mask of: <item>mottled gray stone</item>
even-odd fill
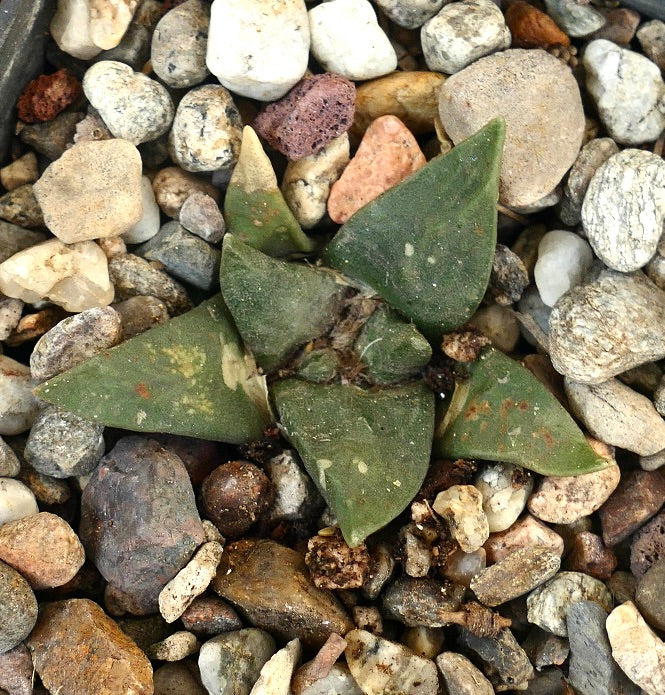
[[[96,467],[104,453],[103,426],[83,419],[65,410],[61,410],[55,406],[46,406],[36,417],[27,440],[24,455],[27,461],[39,472],[56,478],[64,478],[89,474]]]
[[[408,29],[414,29],[422,26],[425,22],[436,14],[446,2],[446,0],[376,0],[377,6],[396,24]]]
[[[23,227],[44,227],[44,220],[40,206],[35,196],[32,184],[25,184],[6,193],[0,197],[0,218],[13,224]]]
[[[26,638],[36,623],[37,617],[37,601],[29,584],[17,571],[7,564],[0,560],[0,654],[14,648]]]
[[[0,689],[4,689],[9,695],[33,695],[33,665],[30,653],[24,644],[19,644],[14,648],[0,655]]]
[[[185,201],[180,209],[179,218],[180,224],[188,230],[210,243],[215,244],[221,240],[225,231],[225,222],[218,205],[212,197],[201,191],[197,191],[191,194]]]
[[[585,37],[601,28],[606,22],[604,16],[590,5],[584,5],[573,0],[545,0],[548,14],[565,33],[572,37]]]
[[[9,337],[20,321],[24,305],[22,300],[4,296],[0,293],[0,341],[5,340]]]
[[[622,272],[629,272],[641,268],[653,257],[663,230],[663,222],[665,218],[665,163],[661,157],[643,150],[627,149],[610,157],[597,170],[590,182],[582,206],[581,217],[586,235],[597,256],[609,267]]]
[[[640,272],[626,274],[610,270],[603,270],[596,281],[574,288],[560,298],[550,314],[549,350],[552,363],[558,372],[582,383],[597,384],[633,367],[665,357],[665,332],[653,328],[665,325],[665,294]]]
[[[137,254],[149,260],[156,260],[163,264],[168,273],[187,283],[204,290],[210,290],[217,285],[219,281],[218,277],[221,252],[197,236],[190,233],[176,221],[165,223],[156,235],[136,249]]]

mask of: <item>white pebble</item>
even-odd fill
[[[32,425],[39,407],[38,402],[32,391],[34,384],[31,378],[30,368],[4,355],[0,355],[0,435],[16,435],[29,429]]]
[[[446,520],[452,536],[457,541],[464,552],[469,553],[476,551],[486,542],[489,536],[489,527],[486,515],[483,509],[483,497],[479,490],[471,485],[454,485],[438,494],[433,504],[433,510]]]
[[[39,513],[39,511],[35,497],[31,490],[20,481],[9,478],[0,478],[0,525]]]
[[[159,231],[160,225],[160,212],[156,201],[152,183],[147,176],[142,176],[141,183],[141,196],[143,212],[141,219],[132,227],[126,232],[121,235],[122,239],[129,244],[139,244],[151,238]]]
[[[509,528],[517,519],[524,509],[534,484],[532,476],[509,463],[491,463],[484,466],[477,476],[474,482],[476,488],[481,492],[483,499],[482,505],[486,515],[490,533],[500,532]]]

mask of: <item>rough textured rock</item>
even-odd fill
[[[587,530],[574,534],[569,552],[566,559],[565,566],[566,570],[581,572],[601,580],[608,580],[616,568],[618,561],[616,554],[610,549],[605,547],[600,536]]]
[[[436,658],[436,663],[443,677],[449,695],[494,695],[494,690],[491,684],[480,671],[463,655],[452,652],[442,652]]]
[[[69,244],[86,240],[119,235],[129,230],[141,218],[142,208],[140,192],[141,180],[141,160],[137,149],[126,140],[114,140],[81,142],[73,146],[48,167],[34,186],[34,193],[43,212],[46,225],[62,242]]]
[[[144,437],[132,436],[121,439],[98,467],[83,491],[80,534],[89,557],[108,581],[143,604],[157,608],[158,595],[164,586],[186,564],[196,547],[204,541],[204,534],[195,504],[192,487],[181,459],[154,441]]]
[[[506,26],[502,12],[492,0],[463,0],[459,2],[448,3],[433,17],[424,24],[421,30],[421,44],[425,60],[430,70],[451,74],[455,73],[481,57],[506,49],[510,46],[511,40],[510,30]]]
[[[439,114],[445,131],[456,144],[474,133],[492,118],[501,115],[506,119],[506,140],[504,145],[500,183],[500,201],[507,206],[526,206],[534,203],[552,191],[575,160],[582,142],[585,122],[578,86],[569,69],[552,56],[540,50],[511,49],[481,59],[446,80],[440,91]],[[542,112],[548,113],[547,124],[542,121]]]
[[[580,601],[589,600],[597,603],[608,612],[612,609],[613,604],[611,594],[602,582],[585,574],[574,572],[561,572],[545,584],[535,589],[527,598],[528,621],[546,630],[562,637],[567,637],[566,615],[570,606]]]
[[[254,121],[254,130],[272,146],[292,161],[320,153],[327,144],[347,131],[353,122],[356,91],[353,83],[340,75],[324,73],[306,77],[302,80],[280,100],[272,103],[263,108]]]
[[[281,97],[302,78],[307,67],[310,33],[304,0],[287,0],[277,5],[267,7],[263,0],[234,0],[230,2],[217,0],[212,4],[206,62],[209,69],[225,87],[237,94],[262,101],[272,101]]]
[[[35,590],[60,586],[71,580],[82,566],[85,559],[83,546],[70,525],[60,517],[48,512],[40,512],[15,521],[11,521],[0,526],[0,559],[18,570]]]
[[[560,298],[550,316],[549,346],[552,363],[557,371],[580,383],[597,384],[636,366],[665,357],[665,335],[653,330],[653,326],[662,324],[665,319],[665,294],[641,273],[626,274],[603,269],[596,280],[573,289]]]
[[[665,580],[665,559],[660,559],[654,563],[640,579],[636,588],[634,599],[641,614],[653,629],[661,630],[665,629],[665,606],[662,600],[663,581]]]
[[[212,244],[218,243],[222,238],[225,231],[225,221],[217,204],[213,198],[205,193],[195,192],[187,198],[180,209],[179,218],[180,224],[186,229]]]
[[[167,131],[174,117],[174,108],[170,95],[164,86],[140,72],[135,72],[129,65],[116,61],[101,61],[88,68],[83,80],[83,89],[92,106],[98,111],[104,122],[114,136],[128,141],[135,145],[154,140]]]
[[[662,158],[650,152],[633,149],[627,149],[612,156],[600,166],[589,183],[582,208],[581,217],[585,232],[597,256],[609,267],[622,272],[629,272],[641,268],[654,256],[662,231],[665,214],[665,163]]]
[[[149,695],[153,692],[152,668],[146,656],[136,645],[102,610],[98,605],[88,599],[71,599],[43,605],[38,622],[27,642],[37,673],[50,692],[72,692],[82,695],[115,695],[121,692]]]
[[[648,695],[657,695],[665,691],[665,644],[648,626],[633,603],[627,602],[613,609],[606,622],[606,628],[614,659],[627,676]]]
[[[630,558],[630,568],[633,574],[639,578],[658,560],[665,557],[665,512],[661,511],[658,515],[653,518],[634,535],[631,545]]]
[[[145,651],[147,656],[151,659],[170,662],[178,662],[199,651],[200,644],[196,638],[192,633],[185,631],[177,631],[161,640],[148,646]]]
[[[241,134],[241,118],[229,92],[221,85],[204,85],[189,91],[179,103],[173,122],[169,137],[169,152],[173,160],[186,171],[195,172],[207,172],[230,168],[235,164],[240,150]]]
[[[388,616],[401,622],[410,627],[440,627],[449,623],[448,613],[459,609],[464,592],[464,587],[449,582],[426,577],[418,578],[404,576],[393,581],[383,593],[382,604]]]
[[[661,70],[665,69],[665,22],[658,20],[653,20],[642,24],[636,34],[638,40],[644,52]]]
[[[0,478],[6,477],[13,478],[18,476],[20,469],[20,463],[17,456],[13,450],[1,436],[0,438]]]
[[[665,126],[665,84],[657,66],[646,57],[604,39],[598,39],[591,42],[585,49],[583,60],[586,71],[586,86],[596,104],[599,114],[611,137],[620,144],[637,145],[655,140]]]
[[[37,619],[37,601],[33,592],[25,578],[9,565],[0,560],[0,654],[14,648],[26,638],[33,628]]]
[[[10,223],[23,227],[44,227],[44,220],[41,209],[34,193],[34,186],[30,184],[25,184],[13,190],[6,193],[0,197],[0,217]]]
[[[473,485],[454,485],[438,494],[432,506],[435,512],[445,519],[453,536],[464,552],[473,552],[482,546],[489,536],[489,528],[486,515],[482,507],[482,495]]]
[[[235,604],[253,625],[272,631],[282,639],[298,637],[306,644],[322,645],[332,631],[343,635],[353,626],[333,594],[315,587],[308,575],[303,556],[299,553],[269,540],[244,540],[227,546],[212,586],[219,595]]]
[[[31,657],[27,647],[23,644],[19,644],[14,648],[0,655],[0,687],[10,695],[33,695],[33,666]]]

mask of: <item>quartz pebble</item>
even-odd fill
[[[171,580],[164,586],[159,595],[159,609],[166,622],[171,623],[178,619],[195,598],[203,593],[213,579],[222,554],[222,545],[216,542],[207,542],[200,547],[186,566]]]
[[[661,471],[632,471],[625,472],[617,488],[599,510],[603,539],[606,545],[611,547],[624,540],[655,515],[665,502],[665,477]]]
[[[661,70],[665,70],[665,22],[656,19],[642,24],[636,33],[637,38],[644,52]]]
[[[349,161],[349,136],[345,133],[330,142],[318,153],[288,163],[283,177],[281,189],[287,203],[300,225],[305,229],[310,229],[318,224],[325,216],[327,203],[332,185],[338,180]]]
[[[206,54],[210,14],[209,5],[202,0],[188,0],[174,7],[164,15],[155,28],[152,38],[150,55],[153,71],[168,87],[179,88],[191,87],[204,81],[209,73],[206,64]]]
[[[174,117],[174,108],[170,95],[163,85],[140,72],[135,72],[129,65],[116,61],[101,61],[92,65],[87,71],[83,80],[83,89],[92,106],[98,111],[104,122],[114,136],[126,140],[135,145],[156,139],[167,131]]]
[[[509,528],[518,518],[526,505],[527,500],[533,488],[533,477],[520,468],[507,463],[493,463],[485,465],[476,477],[474,484],[483,496],[483,509],[486,515],[490,533],[500,532]]]
[[[397,68],[397,56],[388,38],[379,25],[373,8],[368,0],[332,0],[308,10],[311,36],[311,53],[327,71],[342,75],[350,80],[369,80],[391,72]]]
[[[156,610],[159,592],[186,564],[195,548],[203,542],[204,536],[190,481],[181,459],[172,452],[146,437],[130,436],[121,439],[94,472],[82,494],[80,534],[88,556],[107,580],[141,604]],[[139,517],[134,513],[137,506],[145,510]]]
[[[562,230],[553,230],[544,235],[538,247],[538,259],[534,270],[536,286],[544,303],[549,306],[553,306],[560,297],[571,288],[581,284],[590,270],[593,262],[593,253],[588,243],[575,233]]]
[[[25,431],[31,427],[39,407],[38,402],[32,391],[34,384],[30,376],[30,371],[28,367],[0,353],[0,435],[14,435]]]
[[[196,636],[189,632],[185,631],[178,631],[166,637],[162,640],[156,643],[149,645],[145,651],[147,656],[152,659],[170,662],[178,662],[197,652],[200,646]]]
[[[0,654],[14,648],[28,636],[36,623],[38,607],[36,598],[26,579],[10,565],[0,561]]]
[[[500,201],[509,207],[531,205],[552,191],[575,160],[581,146],[585,123],[578,85],[570,70],[554,57],[541,50],[510,49],[481,59],[447,79],[440,90],[439,113],[444,129],[455,144],[473,134],[492,118],[501,115],[506,119],[506,134],[500,179]],[[542,118],[542,113],[549,114],[545,123]]]
[[[139,296],[152,296],[163,302],[170,316],[177,316],[192,308],[191,302],[184,288],[163,271],[144,259],[132,254],[112,258],[108,267],[109,274],[115,288],[115,300],[124,300]]]
[[[598,39],[591,42],[585,49],[583,60],[586,71],[586,86],[594,100],[601,119],[613,139],[619,144],[636,145],[656,140],[665,126],[665,84],[657,66],[646,57],[604,39]]]
[[[665,354],[665,337],[652,328],[665,322],[665,293],[659,289],[641,273],[626,274],[603,269],[596,280],[574,288],[560,298],[550,316],[549,352],[555,370],[575,381],[588,384],[598,384],[633,367],[662,358]]]
[[[546,549],[557,555],[561,556],[564,549],[563,539],[558,534],[529,514],[526,514],[505,531],[491,534],[484,546],[488,564],[499,562],[516,551],[524,548],[541,547]]]
[[[602,582],[585,574],[574,572],[560,572],[553,578],[530,593],[527,599],[528,620],[545,630],[562,637],[567,637],[566,615],[569,607],[577,602],[587,600],[594,601],[608,612],[612,609],[612,598],[610,593]]]
[[[106,141],[84,141],[73,146],[48,167],[34,186],[35,195],[42,209],[46,225],[61,241],[68,244],[102,237],[119,235],[127,231],[140,220],[142,213],[140,189],[141,183],[141,160],[137,149],[130,143],[124,140],[115,139]]]
[[[307,76],[301,81],[283,98],[264,107],[254,121],[254,127],[257,133],[272,146],[292,161],[321,152],[326,145],[347,131],[353,122],[356,91],[353,83],[340,75],[329,73]]]
[[[582,205],[591,179],[601,165],[612,156],[619,152],[619,148],[611,138],[596,138],[591,140],[584,145],[569,172],[563,191],[563,198],[560,211],[560,216],[563,223],[567,225],[576,225],[581,221]]]
[[[302,78],[307,68],[310,33],[304,0],[287,0],[276,5],[267,6],[263,0],[216,0],[212,4],[206,61],[208,68],[226,88],[239,95],[263,101],[272,101],[281,97]]]
[[[368,128],[356,153],[344,170],[340,178],[332,185],[327,205],[329,214],[332,220],[339,223],[346,222],[357,210],[425,165],[426,160],[415,139],[398,118],[388,115],[376,119]]]
[[[214,199],[206,193],[197,191],[191,194],[185,201],[180,209],[179,218],[180,224],[191,233],[195,234],[211,244],[217,244],[222,238],[225,231],[225,222],[219,207]]]
[[[612,156],[599,167],[590,182],[584,200],[581,213],[584,230],[597,256],[609,267],[622,272],[628,272],[639,269],[649,261],[655,253],[662,231],[665,214],[665,164],[661,157],[649,152],[633,149],[627,149]]]
[[[165,267],[168,273],[187,283],[204,290],[211,290],[219,281],[219,267],[221,252],[198,236],[190,233],[178,221],[171,221],[162,226],[157,234],[136,249],[137,255],[149,260],[158,261]]]
[[[85,559],[84,549],[78,537],[68,523],[60,517],[47,512],[40,512],[20,519],[8,522],[0,526],[0,559],[18,570],[35,590],[60,586],[70,581],[82,566]]]
[[[198,664],[202,682],[210,695],[233,695],[237,693],[249,693],[259,676],[261,668],[275,652],[275,643],[272,637],[264,630],[252,628],[224,633],[209,640],[202,645],[199,653]]]
[[[665,630],[665,606],[662,600],[663,583],[665,580],[665,557],[655,562],[639,580],[636,589],[634,599],[642,615],[652,628],[660,630]]]
[[[16,477],[20,470],[20,463],[18,458],[12,449],[2,437],[0,437],[0,478],[6,477],[11,478]]]
[[[665,557],[665,512],[661,511],[658,515],[653,518],[633,535],[630,551],[630,570],[638,578],[645,574],[652,565],[660,559]]]
[[[502,12],[492,0],[464,0],[447,4],[432,18],[425,23],[421,30],[421,40],[424,57],[430,70],[450,74],[456,73],[479,58],[509,48],[511,41],[511,34],[505,23]]]
[[[36,344],[30,357],[30,366],[32,377],[38,382],[44,381],[83,362],[89,358],[117,344],[122,338],[120,316],[112,307],[105,307],[85,310],[61,321],[54,327],[43,335]]]
[[[638,695],[640,689],[627,679],[612,657],[612,651],[605,627],[607,613],[605,609],[593,601],[580,601],[569,606],[566,616],[567,630],[571,653],[568,678],[571,684],[580,695],[614,695],[619,692],[628,695]]]
[[[180,100],[169,136],[169,152],[172,158],[182,169],[192,172],[206,172],[232,168],[237,160],[240,148],[242,123],[240,115],[227,89],[219,85],[204,85],[191,90]]]
[[[398,692],[407,695],[427,695],[437,691],[438,683],[435,664],[431,660],[420,657],[404,646],[384,639],[364,630],[353,629],[345,635],[347,646],[345,652],[347,663],[353,676],[365,695],[382,695],[388,692]]]
[[[453,652],[442,652],[436,658],[436,663],[443,677],[449,695],[494,695],[494,690],[491,684],[480,671],[463,655]]]
[[[626,675],[648,695],[658,695],[665,691],[665,669],[662,665],[665,661],[665,644],[648,626],[633,603],[627,602],[612,610],[606,622],[606,630],[612,650],[612,656]]]
[[[432,506],[435,512],[445,519],[450,529],[451,534],[465,552],[473,552],[483,545],[489,536],[489,528],[487,518],[482,506],[483,500],[481,492],[472,485],[453,485],[446,490],[438,494]]]
[[[142,215],[139,221],[122,234],[121,237],[127,244],[136,244],[144,242],[151,238],[159,231],[160,225],[160,214],[151,180],[146,176],[141,176],[141,193]]]
[[[0,478],[0,525],[24,518],[39,512],[35,496],[29,488],[20,481],[9,478]]]
[[[558,572],[560,565],[560,556],[545,548],[536,546],[524,548],[516,551],[507,556],[495,564],[483,570],[471,580],[470,587],[482,604],[493,607],[500,605],[525,594],[554,576]]]
[[[377,0],[376,4],[395,24],[408,29],[415,29],[419,27],[438,12],[446,0]]]
[[[182,206],[189,196],[196,192],[208,193],[217,203],[219,199],[219,191],[210,183],[178,167],[167,167],[158,171],[153,180],[153,188],[159,208],[169,217],[177,219]]]
[[[289,641],[286,646],[276,652],[262,667],[258,679],[252,688],[250,695],[287,695],[290,691],[289,687],[294,670],[300,658],[301,649],[299,639]]]
[[[633,451],[644,456],[655,454],[665,448],[665,422],[655,409],[651,400],[633,390],[617,379],[612,379],[596,384],[585,384],[576,382],[566,377],[563,384],[573,413],[581,420],[592,435],[609,444]]]
[[[96,603],[87,599],[71,599],[42,605],[38,622],[27,641],[37,673],[50,692],[71,692],[80,695],[116,695],[120,692],[130,692],[139,695],[150,695],[153,691],[152,668],[145,654],[102,610]]]
[[[86,475],[92,472],[99,462],[104,453],[105,445],[103,435],[104,427],[79,417],[55,406],[47,406],[40,411],[35,418],[25,448],[24,454],[26,461],[42,474],[58,478]]]
[[[24,644],[19,644],[15,648],[0,654],[0,688],[10,695],[33,695],[33,668],[32,659],[28,650]]]
[[[59,0],[56,11],[50,25],[50,33],[60,49],[73,57],[85,60],[91,59],[103,49],[92,40],[91,31],[90,0]]]
[[[572,37],[585,37],[601,28],[606,21],[602,14],[593,7],[579,3],[574,0],[544,0],[548,13],[562,30]]]

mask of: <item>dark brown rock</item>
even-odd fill
[[[181,459],[155,441],[145,437],[132,436],[121,439],[95,470],[82,495],[80,536],[89,557],[109,582],[141,603],[153,603],[156,611],[158,594],[163,587],[188,561],[195,550],[206,538],[196,507],[191,483]]]
[[[612,547],[629,536],[644,524],[658,511],[665,501],[665,476],[661,470],[650,471],[634,470],[623,475],[618,487],[600,509],[599,514],[601,522],[603,540],[607,546]]]
[[[19,98],[17,105],[18,116],[22,121],[30,123],[50,121],[62,111],[79,98],[82,93],[81,83],[75,76],[65,69],[61,69],[50,75],[42,74],[29,83]]]
[[[631,544],[630,565],[631,570],[636,577],[640,577],[647,572],[650,567],[661,558],[665,558],[665,511],[656,516],[636,533]]]
[[[202,638],[209,637],[225,632],[241,629],[244,625],[237,613],[228,603],[217,597],[202,597],[194,600],[185,610],[180,618],[185,629]]]
[[[600,536],[590,532],[584,531],[574,537],[570,553],[566,560],[566,569],[570,571],[582,572],[598,579],[608,580],[617,566],[617,557],[613,551],[605,547]]]
[[[295,160],[321,152],[328,143],[348,130],[353,123],[356,93],[354,84],[342,76],[331,73],[325,73],[304,78],[281,99],[268,105],[259,113],[254,122],[254,129],[272,146],[290,159]]]
[[[152,668],[146,656],[95,603],[86,599],[72,599],[43,605],[38,622],[27,641],[36,670],[50,693],[65,692],[75,695],[117,695],[122,692],[134,695],[151,695],[153,691]]]
[[[356,589],[361,588],[369,575],[371,558],[364,543],[352,548],[344,541],[340,534],[329,535],[318,535],[309,539],[308,544],[308,552],[304,558],[315,585],[323,589]]]
[[[253,625],[271,632],[281,639],[288,640],[298,637],[307,645],[321,646],[332,632],[342,635],[354,627],[345,611],[331,592],[317,588],[309,577],[302,554],[269,540],[244,540],[227,545],[213,583],[213,588],[218,594],[238,607],[241,612]]]
[[[219,465],[222,458],[222,447],[219,443],[185,436],[166,434],[156,434],[151,437],[180,457],[188,473],[193,485],[197,486],[201,484],[208,475]]]
[[[23,643],[15,647],[15,648],[0,655],[0,692],[5,691],[10,695],[33,695],[33,667],[31,655]]]
[[[19,136],[22,142],[41,154],[52,160],[59,158],[69,145],[73,143],[76,132],[77,124],[84,119],[86,113],[76,112],[63,112],[54,119],[45,123],[37,123],[20,128]]]
[[[274,498],[274,491],[271,481],[260,468],[246,461],[232,461],[216,468],[204,481],[201,490],[201,499],[205,516],[216,525],[224,537],[237,538],[244,534],[269,508]]]
[[[449,581],[430,578],[415,578],[403,576],[391,583],[383,593],[383,607],[389,617],[399,621],[410,627],[440,627],[449,623],[448,614],[459,609],[465,590],[464,586],[456,585]]]

